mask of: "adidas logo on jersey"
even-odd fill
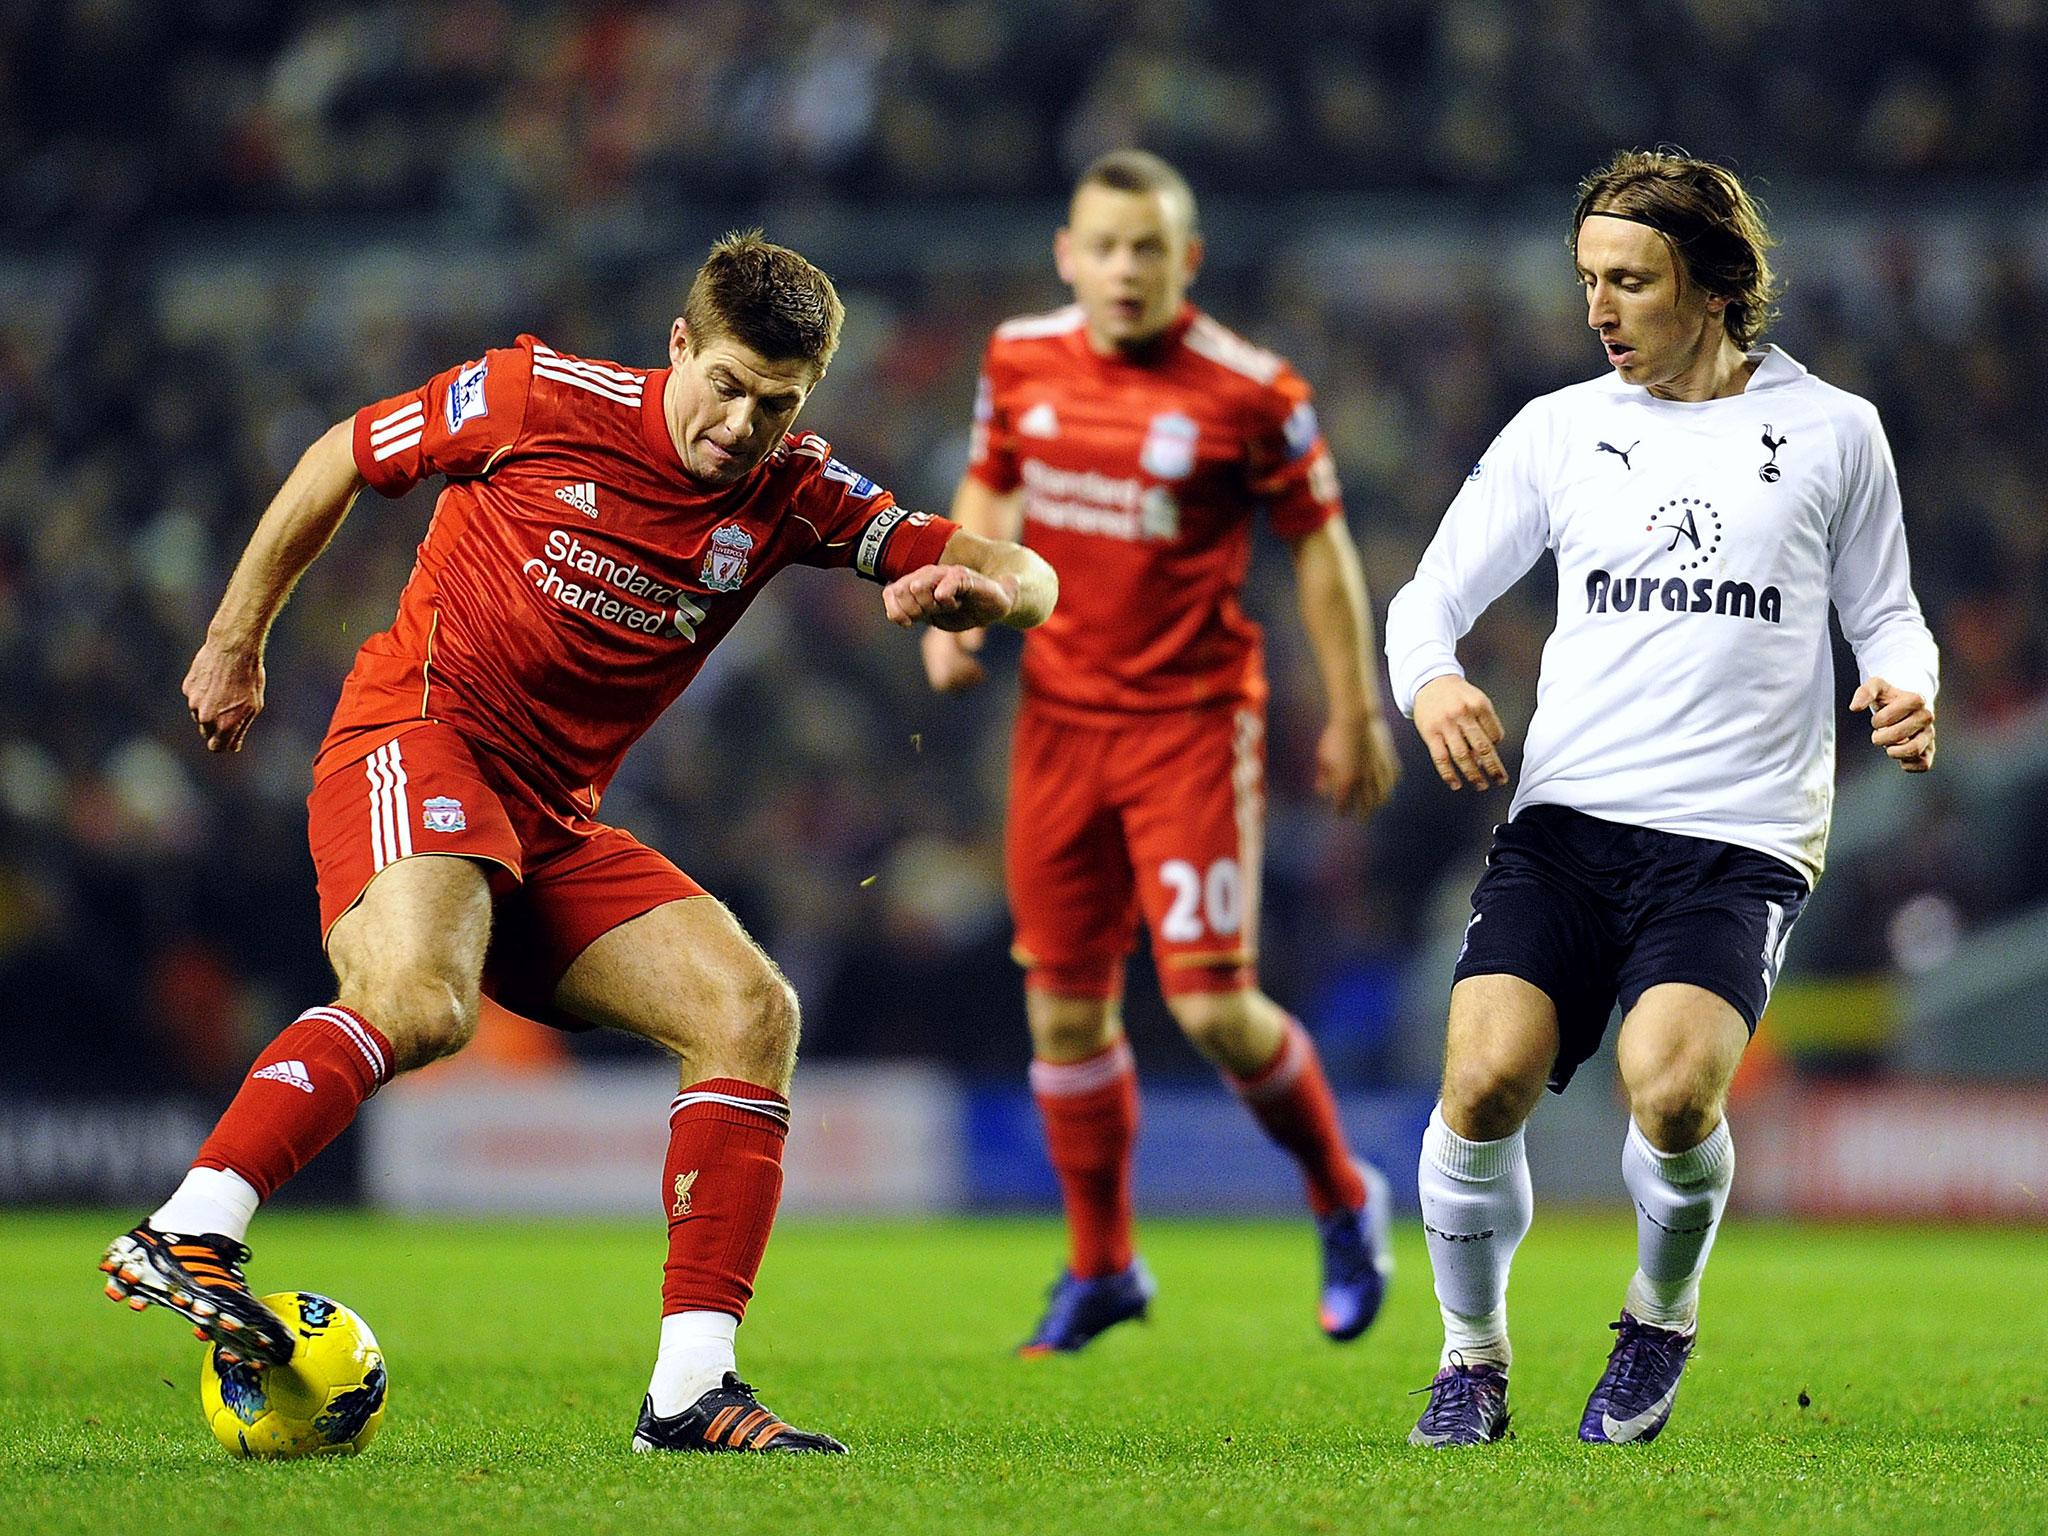
[[[251,1074],[253,1079],[276,1081],[291,1086],[309,1094],[313,1093],[315,1089],[302,1060],[291,1059],[272,1064]]]
[[[1023,414],[1019,420],[1017,429],[1020,435],[1044,439],[1049,439],[1059,436],[1059,423],[1055,410],[1049,402],[1041,401]]]
[[[593,482],[580,482],[557,488],[555,495],[576,510],[594,519],[599,515],[595,492],[596,488]]]

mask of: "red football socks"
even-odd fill
[[[350,1124],[362,1103],[392,1075],[390,1041],[358,1014],[337,1004],[309,1009],[275,1038],[257,1059],[246,1080],[197,1155],[194,1166],[228,1170],[242,1177],[266,1200]]]
[[[1302,1172],[1310,1209],[1319,1219],[1341,1209],[1358,1209],[1366,1199],[1366,1187],[1346,1144],[1333,1095],[1312,1040],[1300,1023],[1289,1017],[1281,1046],[1273,1060],[1249,1078],[1226,1077],[1270,1138],[1295,1159]]]
[[[1121,1037],[1099,1054],[1074,1063],[1032,1062],[1029,1079],[1044,1125],[1050,1159],[1061,1187],[1070,1241],[1070,1270],[1079,1279],[1098,1278],[1126,1270],[1133,1260],[1131,1172],[1140,1106],[1134,1063],[1127,1041]]]
[[[662,1314],[714,1310],[743,1318],[776,1213],[783,1181],[781,1161],[789,1119],[788,1101],[772,1090],[737,1079],[713,1078],[686,1087],[671,1104],[669,1147],[663,1170],[662,1197],[670,1234],[664,1274]]]

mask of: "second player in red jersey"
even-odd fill
[[[1016,498],[1030,546],[1075,577],[1060,610],[1025,648],[1024,685],[1035,709],[1090,719],[1262,702],[1267,694],[1259,629],[1240,605],[1257,511],[1290,543],[1342,516],[1337,484],[1305,383],[1282,358],[1256,348],[1184,301],[1141,349],[1095,350],[1083,305],[1006,322],[989,344],[977,406],[969,476],[996,497]]]
[[[624,753],[681,691],[773,573],[792,563],[849,568],[881,584],[886,616],[906,626],[1042,623],[1057,593],[1053,572],[1032,552],[908,510],[791,426],[835,349],[844,310],[824,273],[755,233],[722,240],[700,270],[669,337],[669,367],[642,370],[563,354],[529,335],[354,414],[308,450],[252,536],[184,687],[208,750],[238,750],[264,702],[263,641],[295,582],[326,545],[364,485],[395,496],[432,474],[447,480],[392,627],[364,643],[316,762],[308,818],[336,999],[306,1011],[265,1049],[173,1197],[107,1251],[110,1295],[180,1311],[227,1355],[272,1365],[290,1359],[293,1337],[246,1286],[244,1237],[256,1207],[345,1128],[364,1099],[392,1077],[462,1048],[474,1030],[483,991],[549,1022],[617,1027],[667,1047],[682,1063],[660,1193],[669,1232],[659,1353],[632,1442],[636,1450],[843,1451],[830,1436],[792,1429],[759,1404],[735,1373],[734,1341],[778,1202],[799,1015],[789,983],[722,905],[660,854],[597,819],[601,794]]]
[[[1319,786],[1343,813],[1366,814],[1388,795],[1398,771],[1379,703],[1364,582],[1307,386],[1284,360],[1238,337],[1185,300],[1202,255],[1193,197],[1181,176],[1157,156],[1126,150],[1102,158],[1082,176],[1054,252],[1074,305],[999,326],[987,350],[968,469],[952,508],[962,527],[1027,542],[1061,573],[1060,611],[1026,640],[1006,839],[1006,868],[1035,1055],[1031,1077],[1069,1219],[1070,1260],[1027,1352],[1073,1350],[1148,1306],[1153,1283],[1133,1250],[1130,1174],[1138,1111],[1135,1071],[1118,1012],[1122,968],[1142,913],[1164,995],[1178,1022],[1301,1169],[1323,1249],[1322,1324],[1331,1338],[1356,1338],[1376,1315],[1388,1270],[1385,1182],[1348,1151],[1316,1050],[1306,1031],[1258,989],[1256,964],[1263,805],[1265,677],[1259,630],[1240,604],[1260,512],[1294,554],[1303,616],[1331,707],[1319,747]],[[979,680],[978,635],[946,633],[925,639],[927,675],[942,690]]]

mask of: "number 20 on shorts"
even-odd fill
[[[1165,861],[1159,868],[1160,882],[1172,892],[1173,900],[1160,925],[1161,938],[1174,943],[1196,942],[1208,934],[1231,935],[1240,931],[1244,917],[1243,876],[1237,859],[1226,857],[1209,864],[1205,874],[1189,861],[1178,859]]]

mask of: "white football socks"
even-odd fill
[[[228,1170],[192,1167],[170,1199],[148,1218],[155,1229],[184,1236],[220,1234],[239,1242],[245,1241],[247,1230],[261,1200],[256,1190],[238,1174]]]
[[[1423,1141],[1418,1177],[1427,1243],[1446,1334],[1440,1369],[1455,1351],[1466,1364],[1491,1363],[1507,1370],[1512,1360],[1506,1322],[1506,1293],[1511,1260],[1533,1217],[1533,1194],[1520,1128],[1510,1137],[1484,1142],[1467,1141],[1447,1127],[1440,1102],[1432,1113]]]
[[[1701,1143],[1685,1152],[1665,1153],[1654,1147],[1631,1118],[1621,1157],[1623,1177],[1637,1210],[1640,1265],[1628,1287],[1626,1307],[1639,1321],[1684,1333],[1695,1330],[1700,1280],[1732,1185],[1734,1162],[1732,1138],[1725,1120]]]
[[[734,1343],[738,1320],[726,1312],[688,1311],[662,1317],[658,1355],[649,1389],[654,1415],[667,1418],[689,1407],[707,1391],[719,1385],[725,1373],[737,1370]]]

